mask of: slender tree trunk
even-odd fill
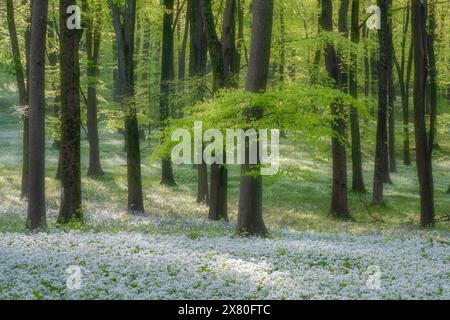
[[[201,0],[189,0],[188,5],[188,9],[190,13],[190,46],[189,73],[191,78],[197,78],[196,81],[200,81],[202,77],[206,74],[207,58],[207,49],[208,51],[204,20],[201,8]],[[209,204],[209,192],[207,168],[206,164],[204,163],[197,165],[197,203]],[[194,101],[203,99],[204,95],[204,88],[199,84],[197,84],[194,90],[195,94]]]
[[[269,67],[273,18],[273,0],[253,0],[252,10],[253,12],[253,23],[249,66],[246,86],[246,90],[250,92],[259,93],[266,90],[269,71]],[[263,185],[259,166],[247,163],[241,166],[240,191],[238,216],[236,233],[242,235],[247,235],[266,236],[267,230],[263,219],[262,202],[262,191]],[[247,120],[258,119],[263,116],[263,109],[259,106],[254,106],[247,109],[245,113]],[[249,150],[247,147],[247,154]]]
[[[394,62],[398,75],[403,119],[403,161],[405,165],[411,165],[410,148],[410,141],[409,118],[409,76],[410,74],[404,66],[407,65],[409,71],[412,58],[412,42],[411,42],[408,56],[408,60],[406,60],[406,43],[410,20],[410,5],[408,1],[406,8],[404,9],[403,26],[403,32],[401,44],[401,58],[399,62],[393,50],[393,54]]]
[[[378,119],[376,139],[375,167],[374,172],[373,199],[374,204],[384,204],[383,188],[389,174],[387,134],[387,117],[388,107],[389,85],[389,78],[392,73],[392,59],[390,55],[391,51],[389,48],[391,43],[389,40],[389,30],[390,26],[389,19],[389,13],[392,0],[379,0],[378,4],[381,10],[381,29],[379,30],[380,52],[379,70],[378,75],[379,79],[378,100]]]
[[[234,33],[234,14],[232,8],[236,6],[230,3],[234,1],[227,1],[227,7],[224,16],[224,23],[223,44],[219,39],[217,35],[212,8],[212,3],[206,0],[202,0],[201,5],[205,26],[207,41],[213,72],[213,91],[215,92],[225,87],[230,86],[231,74],[231,67],[232,61],[236,59],[235,54],[236,49],[234,43],[235,34]],[[209,219],[213,220],[228,219],[227,206],[227,180],[228,173],[225,165],[215,164],[211,164],[211,171],[210,195],[209,210]],[[228,65],[225,65],[225,59],[227,59]]]
[[[351,134],[352,142],[351,146],[352,154],[352,191],[366,193],[366,189],[364,183],[362,163],[361,142],[360,133],[359,117],[358,110],[354,107],[350,107],[350,114]],[[352,53],[350,58],[349,83],[350,94],[357,100],[358,95],[358,85],[357,78],[358,56],[356,53]],[[356,44],[358,44],[360,40],[359,27],[359,8],[360,10],[359,0],[352,0],[351,31],[351,41]]]
[[[89,147],[89,162],[88,175],[92,177],[103,175],[103,172],[100,161],[99,135],[98,130],[98,116],[97,85],[97,80],[99,72],[98,64],[101,41],[102,25],[101,8],[98,3],[94,3],[91,7],[86,0],[83,0],[83,7],[85,12],[88,12],[87,27],[85,28],[86,36],[87,70],[88,83],[87,98],[87,123]]]
[[[58,219],[58,223],[68,223],[73,219],[82,220],[81,180],[80,137],[81,118],[80,103],[80,76],[79,55],[78,50],[81,33],[77,30],[68,30],[66,22],[70,15],[65,12],[69,6],[76,5],[76,0],[60,0],[60,66],[61,88],[61,113],[62,117],[61,130],[61,165],[62,175],[61,198],[60,210]]]
[[[126,0],[125,7],[122,13],[117,4],[110,0],[110,7],[112,8],[113,22],[116,38],[116,45],[118,61],[118,97],[126,107],[125,112],[125,135],[127,158],[128,203],[128,212],[135,214],[144,213],[141,166],[139,133],[136,106],[134,99],[134,39],[136,20],[136,0]]]
[[[428,104],[427,108],[430,119],[430,127],[429,140],[430,148],[433,149],[436,143],[436,137],[437,107],[437,71],[436,64],[435,43],[436,15],[436,0],[428,0],[429,2],[428,18],[427,41],[428,52],[429,74],[428,86],[427,90],[428,94],[427,103]]]
[[[412,2],[412,28],[414,48],[414,119],[416,150],[416,163],[419,182],[421,209],[421,215],[420,222],[423,227],[434,226],[434,208],[433,187],[432,164],[432,147],[428,138],[425,112],[426,108],[426,91],[428,76],[428,54],[427,33],[426,18],[427,20],[426,8],[426,0],[418,0]]]
[[[28,158],[29,154],[28,151],[29,147],[28,140],[29,131],[28,102],[28,94],[26,88],[24,69],[22,65],[18,38],[14,14],[14,7],[13,0],[6,0],[7,17],[8,27],[14,63],[14,67],[19,97],[19,103],[24,112],[22,117],[23,123],[23,148],[22,171],[21,197],[24,198],[28,196]],[[25,41],[28,42],[29,38],[27,35]]]
[[[29,155],[29,187],[28,210],[27,227],[32,230],[45,227],[46,223],[45,190],[45,61],[48,2],[47,0],[42,0],[38,1],[33,1],[30,48],[29,93],[29,101],[30,105],[29,116],[29,140],[30,144]]]
[[[172,87],[172,82],[174,79],[174,39],[173,20],[174,16],[173,12],[174,8],[174,0],[164,0],[165,11],[163,19],[163,36],[162,57],[161,61],[162,65],[161,70],[160,97],[160,116],[161,126],[164,127],[166,122],[170,116],[170,95]],[[171,160],[167,158],[162,158],[162,174],[161,185],[172,186],[176,185],[174,178]]]
[[[332,130],[333,134],[332,141],[333,175],[331,208],[330,212],[334,217],[344,219],[350,218],[347,194],[347,176],[346,149],[344,140],[346,128],[345,123],[343,106],[341,101],[335,101],[331,106],[331,113],[334,119],[332,123]],[[332,43],[327,43],[325,49],[325,58],[326,68],[329,75],[338,85],[342,83],[339,70],[339,61],[334,47]],[[322,0],[322,8],[320,21],[320,25],[323,30],[329,32],[333,31],[332,15],[332,4],[331,0]]]

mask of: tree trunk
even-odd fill
[[[128,212],[135,214],[145,213],[143,201],[142,182],[139,133],[136,106],[134,99],[134,41],[136,14],[136,0],[126,0],[124,9],[120,10],[117,4],[110,0],[110,5],[112,9],[113,22],[116,38],[116,45],[118,61],[118,97],[126,107],[125,114],[125,134],[127,157],[128,204]]]
[[[223,43],[219,42],[215,26],[211,2],[206,0],[202,0],[201,4],[207,39],[208,48],[213,70],[213,93],[225,87],[230,87],[231,73],[233,68],[231,65],[237,60],[235,54],[236,51],[234,41],[235,36],[234,31],[234,11],[232,1],[227,1],[224,19]],[[216,220],[223,218],[227,219],[227,169],[225,165],[212,164],[211,167],[210,200],[209,207],[209,219]],[[227,59],[227,65],[224,63]]]
[[[253,12],[253,23],[250,55],[246,87],[247,91],[255,93],[266,91],[269,69],[273,16],[273,0],[253,0],[252,10]],[[267,233],[263,218],[262,205],[262,191],[263,185],[259,166],[246,163],[241,166],[240,191],[238,216],[236,233],[242,235],[248,235],[265,236]],[[247,120],[258,119],[263,116],[263,111],[261,107],[255,106],[249,108],[245,113]]]
[[[392,0],[379,0],[378,4],[381,10],[381,29],[379,30],[380,52],[379,68],[378,75],[379,79],[378,100],[378,118],[376,139],[375,167],[374,171],[373,204],[384,204],[384,198],[383,193],[384,187],[384,183],[389,181],[388,145],[387,142],[387,119],[390,75],[392,75],[392,63],[391,50],[390,46],[392,42],[389,39],[390,30],[389,15]]]
[[[19,97],[19,103],[24,112],[22,117],[23,123],[23,147],[22,170],[21,198],[26,198],[28,194],[28,169],[29,145],[28,141],[29,131],[29,119],[28,115],[29,111],[28,106],[28,94],[26,88],[24,69],[21,61],[21,57],[14,14],[14,7],[13,0],[7,0],[6,3],[8,28],[9,32],[12,51],[14,62],[14,67]],[[28,43],[30,36],[26,36],[25,42]]]
[[[163,18],[163,40],[161,66],[160,100],[160,116],[161,126],[164,127],[167,120],[169,120],[170,114],[170,96],[172,84],[171,83],[174,79],[174,40],[173,21],[174,13],[173,15],[174,4],[174,0],[164,0],[165,12]],[[173,174],[172,164],[169,158],[162,158],[162,174],[161,185],[174,186],[176,185]]]
[[[67,8],[72,5],[76,5],[76,0],[60,0],[60,44],[61,112],[62,117],[61,130],[61,170],[62,175],[61,198],[60,210],[58,218],[58,223],[68,223],[73,219],[82,220],[81,180],[80,137],[81,118],[80,109],[80,76],[79,55],[78,50],[81,33],[77,30],[68,30],[66,22],[70,15],[66,13]]]
[[[404,9],[403,24],[403,31],[401,45],[401,59],[399,62],[393,50],[393,54],[394,62],[398,75],[403,119],[403,160],[404,164],[409,166],[411,164],[410,149],[410,141],[409,118],[409,80],[412,57],[412,42],[411,42],[408,56],[408,60],[406,60],[406,43],[410,20],[410,6],[408,1],[406,8]],[[404,68],[406,64],[408,68]]]
[[[352,142],[351,146],[352,154],[352,190],[355,192],[360,192],[365,193],[366,189],[364,183],[362,163],[361,143],[360,132],[359,117],[358,110],[354,107],[350,107],[350,114],[351,134]],[[356,53],[352,53],[350,58],[349,83],[350,94],[357,100],[358,95],[357,71],[358,61],[358,56]],[[351,31],[351,41],[356,44],[358,44],[360,40],[359,27],[359,0],[352,0]]]
[[[30,145],[29,154],[29,189],[28,208],[27,227],[32,230],[45,227],[46,223],[45,190],[45,59],[48,4],[48,0],[43,0],[39,1],[33,1],[30,48],[29,93],[29,101],[30,105],[29,116],[29,141]]]
[[[426,1],[420,0],[412,1],[412,28],[414,48],[414,119],[416,150],[416,163],[419,182],[421,209],[421,215],[420,222],[423,227],[434,226],[434,210],[433,187],[432,164],[432,147],[428,138],[426,119],[426,91],[428,76],[428,54],[426,14]]]
[[[199,81],[206,73],[207,59],[207,42],[204,21],[201,9],[201,0],[189,0],[188,6],[190,21],[190,46],[189,69],[189,74],[191,78],[197,77]],[[197,203],[209,204],[209,197],[207,167],[205,163],[197,165],[197,182],[198,186],[197,191]],[[202,100],[204,96],[204,89],[201,85],[197,85],[194,89],[194,101]]]
[[[83,5],[84,11],[88,13],[88,17],[85,30],[86,34],[87,71],[88,82],[87,99],[87,123],[89,147],[89,161],[88,176],[94,177],[103,175],[103,172],[100,161],[99,137],[98,130],[98,119],[97,82],[99,71],[98,64],[101,41],[102,25],[101,8],[98,3],[95,3],[90,7],[87,0],[83,0]]]
[[[350,218],[347,195],[347,173],[346,152],[345,141],[344,143],[346,129],[342,102],[336,100],[331,106],[331,113],[334,119],[332,122],[332,130],[333,134],[332,141],[332,149],[333,175],[331,207],[330,214],[337,218],[346,219]],[[335,80],[337,85],[342,84],[342,80],[339,70],[339,61],[334,47],[332,43],[327,43],[325,49],[325,57],[326,69],[330,77]],[[331,0],[322,0],[322,8],[320,21],[320,25],[323,30],[329,32],[333,31],[332,15],[332,4]]]

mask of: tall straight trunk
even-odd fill
[[[388,156],[389,160],[388,166],[388,170],[385,182],[392,183],[388,174],[397,172],[396,150],[395,137],[395,92],[393,75],[394,51],[392,28],[392,18],[389,10],[388,17],[388,21],[387,36],[389,44],[387,49],[388,51],[389,64],[388,93]]]
[[[89,162],[88,175],[93,177],[103,175],[103,172],[100,161],[99,137],[98,128],[98,112],[97,89],[97,84],[99,72],[98,64],[101,41],[102,25],[101,8],[98,3],[95,3],[90,7],[87,0],[83,0],[83,5],[84,11],[89,13],[87,21],[87,27],[85,28],[86,36],[87,70],[88,83],[87,98],[87,124],[89,147]]]
[[[340,0],[340,4],[338,12],[338,32],[346,39],[348,39],[348,34],[349,32],[348,27],[347,20],[349,5],[349,0]],[[345,52],[337,52],[337,56],[339,67],[339,73],[340,73],[339,77],[340,81],[339,85],[342,91],[346,93],[350,92],[349,91],[348,84],[348,71],[349,67],[347,63],[345,62],[343,54]],[[340,50],[343,51],[345,50]]]
[[[116,38],[116,44],[118,63],[118,96],[125,108],[125,135],[127,158],[128,203],[128,212],[135,214],[144,213],[141,166],[140,153],[140,146],[138,125],[136,105],[134,99],[134,49],[135,47],[134,40],[136,16],[136,0],[126,0],[125,6],[122,11],[116,3],[110,0],[110,7],[112,8],[113,22]]]
[[[389,170],[390,173],[396,173],[397,171],[396,151],[395,132],[395,91],[392,73],[389,80],[388,89],[388,106],[389,116],[388,121],[389,127],[388,136]]]
[[[269,67],[273,18],[273,0],[253,0],[252,8],[253,16],[253,21],[250,56],[246,86],[247,91],[255,93],[260,93],[266,90],[269,71]],[[239,205],[236,234],[247,235],[266,236],[267,230],[263,219],[262,202],[262,193],[263,185],[259,166],[246,163],[241,166]],[[264,112],[260,106],[252,106],[244,112],[248,121],[261,118]]]
[[[367,192],[364,183],[362,163],[361,142],[360,133],[359,116],[357,108],[353,107],[350,107],[351,143],[352,157],[352,190],[355,192]],[[358,56],[356,53],[352,53],[350,58],[349,79],[349,90],[353,98],[357,99],[358,95],[358,80],[357,76],[358,64]],[[359,0],[352,0],[351,27],[351,41],[357,45],[360,41],[359,24],[359,14],[360,4]]]
[[[245,0],[237,0],[237,17],[238,21],[237,40],[237,54],[238,58],[237,67],[239,71],[240,71],[242,63],[242,57],[245,45],[244,34],[244,12]],[[239,79],[237,79],[238,84],[239,83]]]
[[[28,193],[28,151],[29,147],[28,140],[29,131],[28,102],[28,94],[26,88],[24,69],[21,60],[21,56],[14,14],[14,7],[13,0],[6,0],[8,31],[9,31],[11,47],[14,61],[14,68],[18,90],[19,98],[19,103],[24,112],[22,117],[23,123],[23,148],[22,171],[21,198],[27,197]],[[26,37],[26,42],[28,42],[28,37]]]
[[[181,43],[181,47],[179,53],[179,62],[178,67],[179,71],[178,74],[178,78],[181,82],[185,80],[186,70],[186,52],[189,34],[190,22],[190,9],[188,8],[186,9],[185,24],[183,34],[183,38]]]
[[[174,0],[164,0],[165,12],[163,18],[163,34],[162,47],[161,72],[160,95],[160,116],[161,126],[164,127],[167,120],[169,120],[170,114],[170,97],[172,86],[172,82],[174,79],[174,32],[173,28],[174,12],[173,14],[174,6]],[[161,185],[172,186],[176,185],[174,178],[171,160],[167,158],[162,158],[162,174]]]
[[[414,119],[416,150],[416,163],[419,182],[421,209],[421,213],[420,222],[423,227],[434,226],[434,209],[433,186],[432,163],[432,146],[428,137],[426,118],[426,91],[429,74],[427,32],[427,9],[426,0],[418,0],[412,2],[412,28],[414,48],[414,92],[413,96],[414,104]]]
[[[68,223],[73,219],[82,220],[81,180],[80,137],[81,118],[80,103],[80,76],[79,55],[78,51],[81,34],[78,30],[68,30],[66,23],[69,16],[66,11],[69,6],[76,5],[76,0],[60,0],[59,4],[60,8],[60,74],[61,96],[61,169],[62,176],[61,197],[60,211],[58,218],[58,223]]]
[[[412,54],[413,46],[411,41],[408,57],[406,57],[406,43],[410,21],[410,4],[409,0],[404,10],[403,21],[403,28],[402,40],[400,44],[401,53],[400,54],[400,62],[397,58],[394,50],[393,54],[394,62],[398,75],[398,78],[401,100],[403,127],[403,163],[406,165],[411,165],[410,146],[409,112],[409,81],[412,58]]]
[[[287,36],[286,31],[285,10],[285,5],[284,1],[280,1],[280,11],[279,15],[280,23],[280,50],[279,55],[280,53],[279,74],[279,80],[281,84],[283,83],[285,79],[286,59],[286,40]]]
[[[48,0],[42,0],[38,1],[33,1],[31,33],[29,63],[30,61],[29,76],[29,102],[30,106],[29,115],[29,141],[30,145],[29,154],[29,186],[28,208],[27,227],[32,230],[45,227],[46,223],[45,190],[45,62],[48,4]]]
[[[222,44],[222,50],[223,60],[225,71],[226,81],[226,85],[237,88],[239,84],[238,79],[239,67],[238,54],[236,42],[236,22],[237,4],[237,0],[226,0],[223,18],[223,26],[221,42]]]
[[[189,69],[189,74],[191,78],[197,77],[199,81],[206,73],[207,63],[207,51],[208,49],[205,29],[205,25],[201,9],[201,0],[188,0],[188,6],[190,22],[190,46]],[[197,203],[209,204],[209,192],[207,168],[207,164],[203,163],[197,166]],[[201,85],[197,85],[194,89],[194,100],[199,100],[203,99],[204,93],[204,89]]]
[[[389,14],[392,0],[379,0],[378,4],[381,10],[381,28],[379,31],[380,51],[379,70],[378,75],[379,79],[378,100],[378,118],[376,140],[375,167],[374,171],[373,200],[373,204],[384,204],[384,199],[383,192],[384,188],[384,184],[387,180],[389,173],[387,134],[387,120],[388,108],[389,86],[389,79],[392,74],[392,60],[389,37],[390,31]]]
[[[174,67],[173,63],[174,55],[174,44],[173,18],[174,0],[164,0],[164,4],[165,10],[163,20],[163,32],[161,66],[161,73],[160,96],[159,105],[161,126],[164,127],[166,122],[170,116],[170,94],[172,87],[172,82],[174,79]],[[172,164],[169,158],[164,158],[161,160],[162,172],[161,184],[167,186],[172,186],[176,185],[173,173]]]
[[[430,119],[430,124],[429,143],[432,150],[436,142],[436,137],[437,107],[437,77],[436,56],[435,52],[436,22],[436,0],[429,0],[428,20],[427,39],[428,54],[429,72],[429,77],[427,91],[427,108]]]
[[[235,39],[234,30],[234,17],[232,1],[227,1],[227,7],[224,16],[224,25],[223,44],[219,39],[217,35],[212,8],[212,3],[206,0],[202,0],[201,6],[206,32],[208,48],[212,66],[213,74],[213,90],[214,92],[230,85],[232,67],[231,66],[235,50],[234,44],[229,43]],[[209,206],[209,219],[213,220],[228,219],[227,200],[227,187],[228,173],[226,165],[212,164],[211,169],[210,197]],[[227,58],[228,65],[224,65]]]
[[[347,169],[346,148],[344,143],[346,127],[345,122],[343,105],[341,101],[335,101],[331,106],[331,113],[334,119],[332,122],[332,130],[333,134],[332,141],[332,161],[333,165],[332,190],[332,196],[330,214],[337,218],[345,219],[350,218],[347,194]],[[334,47],[332,43],[327,43],[325,47],[325,57],[326,69],[329,75],[338,85],[342,83],[339,67],[339,60]],[[332,4],[331,0],[322,0],[322,8],[320,20],[320,25],[323,30],[329,32],[333,31],[332,12]]]

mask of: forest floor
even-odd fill
[[[106,174],[98,179],[86,178],[87,140],[83,139],[83,201],[86,223],[60,227],[56,223],[60,191],[59,182],[54,179],[57,163],[57,151],[52,148],[52,139],[47,140],[47,185],[48,231],[40,234],[28,234],[25,229],[26,204],[20,197],[21,151],[21,119],[9,108],[14,102],[14,97],[0,97],[0,298],[51,299],[101,298],[112,299],[167,298],[198,299],[213,298],[248,299],[316,299],[343,298],[404,299],[427,298],[450,299],[450,223],[438,223],[434,231],[422,230],[418,227],[419,213],[418,183],[414,166],[404,166],[399,158],[399,172],[392,175],[393,185],[386,186],[386,206],[372,208],[369,194],[349,193],[350,208],[355,222],[335,221],[328,216],[330,197],[330,160],[328,154],[328,142],[324,139],[323,150],[285,139],[281,148],[283,174],[264,178],[264,218],[271,233],[269,239],[243,239],[233,237],[237,210],[239,170],[231,167],[229,184],[230,222],[212,222],[207,220],[207,207],[195,204],[196,170],[189,166],[174,167],[178,187],[168,188],[159,185],[160,167],[150,156],[153,145],[147,141],[142,142],[142,168],[146,216],[131,216],[126,213],[126,171],[122,136],[103,127],[100,133],[102,165]],[[450,184],[450,140],[445,129],[434,157],[435,197],[437,216],[450,215],[450,196],[445,192]],[[369,190],[372,183],[372,147],[374,124],[370,122],[363,127],[363,139],[366,184]],[[71,276],[66,269],[73,264],[82,270],[82,285],[80,290],[68,290],[66,282]],[[378,273],[373,271],[380,271],[380,286],[378,290]]]

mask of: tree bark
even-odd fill
[[[351,147],[352,153],[352,191],[364,193],[366,192],[363,175],[362,161],[361,144],[359,118],[358,110],[351,105],[350,110],[351,135],[352,141]],[[349,81],[349,90],[353,98],[358,99],[358,85],[357,78],[358,56],[356,53],[352,53],[350,58]],[[353,43],[358,44],[360,40],[359,25],[359,11],[360,7],[359,0],[352,0],[351,29],[351,40]]]
[[[85,30],[86,34],[87,71],[88,82],[87,99],[87,123],[89,147],[89,161],[88,176],[94,177],[103,175],[104,174],[101,166],[100,155],[98,125],[98,112],[97,89],[97,84],[99,72],[98,66],[102,32],[102,25],[101,8],[99,4],[95,2],[92,7],[88,4],[87,0],[83,0],[83,7],[88,16]]]
[[[331,215],[337,218],[344,219],[350,218],[347,194],[347,176],[346,149],[344,140],[345,136],[346,127],[345,123],[343,106],[340,101],[335,101],[331,106],[331,113],[333,117],[332,126],[333,137],[332,138],[332,163],[333,168],[331,209],[330,210]],[[339,60],[334,47],[332,43],[327,43],[325,47],[325,59],[326,69],[330,77],[335,81],[337,85],[342,84],[342,81],[339,69]],[[322,7],[320,21],[320,25],[323,30],[329,32],[333,31],[332,15],[332,4],[331,0],[322,0]]]
[[[174,79],[174,41],[173,20],[174,0],[164,0],[165,12],[163,18],[163,34],[161,68],[160,99],[160,116],[161,126],[164,127],[166,122],[170,116],[170,95],[172,87],[172,82]],[[174,186],[176,185],[174,178],[171,160],[163,157],[162,162],[162,174],[161,185]]]
[[[27,227],[32,230],[45,227],[46,223],[45,190],[45,63],[47,21],[48,9],[48,0],[42,0],[40,1],[33,1],[31,33],[29,63],[30,61],[29,78],[29,102],[30,106],[29,115],[29,141],[30,145],[29,154],[29,189],[28,208]]]
[[[412,28],[414,48],[414,93],[413,97],[414,103],[414,121],[416,148],[416,164],[419,181],[421,212],[420,224],[424,227],[434,226],[434,210],[433,187],[432,164],[432,146],[428,137],[426,119],[426,90],[429,73],[428,55],[427,26],[426,22],[427,16],[426,10],[427,10],[426,0],[418,0],[412,2]]]
[[[392,0],[379,0],[378,4],[381,10],[381,28],[379,31],[380,53],[378,77],[379,78],[378,101],[378,118],[376,138],[375,167],[374,171],[373,200],[373,204],[384,204],[384,197],[383,193],[384,187],[384,183],[389,181],[388,145],[387,142],[387,116],[388,108],[389,86],[389,79],[392,74],[392,61],[389,37],[390,31],[389,14]]]
[[[403,123],[403,163],[408,166],[411,165],[410,146],[409,111],[409,86],[412,62],[412,54],[413,50],[412,41],[411,41],[408,57],[406,57],[406,43],[410,21],[410,4],[408,1],[406,8],[404,9],[403,26],[403,31],[401,45],[401,57],[399,62],[393,50],[393,54],[394,62],[398,75],[401,100]]]
[[[188,8],[190,20],[190,46],[189,69],[190,78],[197,78],[197,82],[206,74],[207,62],[207,49],[208,51],[204,20],[201,8],[201,0],[188,0]],[[206,164],[204,163],[197,165],[197,203],[209,204],[209,192],[207,168]],[[198,83],[194,89],[194,101],[201,100],[204,98],[204,88]]]
[[[212,2],[205,0],[201,0],[201,8],[203,16],[206,33],[208,48],[213,70],[213,93],[225,87],[229,87],[231,78],[230,73],[232,70],[231,64],[235,54],[235,48],[231,41],[234,41],[234,13],[231,12],[233,5],[228,1],[226,11],[224,15],[224,25],[223,42],[220,41],[217,35],[212,8]],[[225,165],[216,164],[212,164],[211,167],[210,199],[209,204],[209,219],[213,220],[228,219],[227,206],[227,179],[228,173]],[[227,59],[228,65],[224,64]]]
[[[252,10],[253,14],[253,21],[250,56],[249,63],[246,87],[247,92],[259,93],[266,90],[269,71],[269,67],[273,19],[273,0],[253,0]],[[263,219],[262,202],[262,191],[263,185],[259,166],[246,163],[241,166],[239,206],[236,233],[240,235],[245,235],[266,236],[267,230]],[[263,114],[262,108],[258,106],[254,106],[246,110],[244,115],[248,120],[261,118]]]
[[[81,32],[77,30],[68,30],[66,22],[70,15],[66,13],[67,8],[72,5],[76,5],[76,0],[60,0],[59,4],[60,8],[60,59],[61,113],[61,171],[62,175],[61,198],[60,210],[58,218],[58,223],[67,223],[74,219],[78,220],[82,220],[81,178],[80,139],[81,118],[80,101],[80,76],[79,55],[78,50]]]
[[[117,4],[110,0],[110,7],[112,8],[113,22],[116,38],[116,44],[118,63],[118,97],[125,106],[125,134],[127,157],[128,204],[128,212],[135,214],[145,213],[143,201],[142,182],[139,133],[136,106],[134,99],[134,41],[136,14],[136,0],[126,0],[125,7],[122,14]]]

